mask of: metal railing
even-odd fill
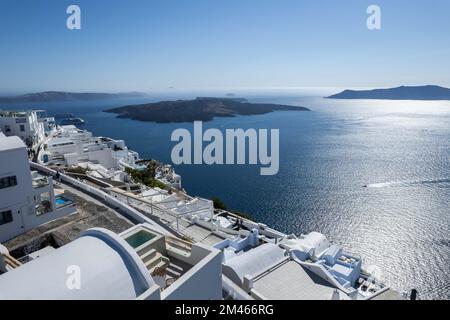
[[[192,226],[193,222],[185,217],[181,214],[177,214],[172,211],[157,204],[152,202],[151,197],[149,200],[132,195],[122,190],[116,188],[109,191],[123,197],[125,197],[126,203],[131,206],[148,216],[156,217],[162,221],[166,223],[166,225],[179,234],[184,236],[190,239],[195,241],[195,237],[186,230],[190,226]]]

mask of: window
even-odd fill
[[[6,211],[0,212],[0,225],[3,225],[9,223],[13,221],[12,215],[12,211],[10,210]]]
[[[7,176],[9,177],[4,177],[0,178],[0,189],[8,188],[9,187],[16,186],[17,184],[17,180],[16,176]]]
[[[20,131],[23,132],[25,131],[25,127],[22,123],[20,126]]]

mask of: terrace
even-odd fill
[[[194,294],[207,295],[205,296],[220,298],[222,289],[221,282],[221,269],[220,264],[221,258],[220,251],[200,244],[196,244],[156,232],[146,224],[141,224],[119,234],[133,249],[137,254],[154,282],[158,285],[161,293],[161,299],[177,299],[185,294],[184,299],[192,299]],[[201,286],[208,293],[202,293]],[[192,292],[194,288],[198,289],[197,293]],[[203,279],[200,284],[196,279]]]
[[[197,199],[200,201],[194,201],[195,199],[188,200],[180,194],[170,193],[164,190],[150,189],[136,193],[125,191],[119,188],[110,188],[111,195],[135,208],[145,215],[153,219],[157,219],[171,229],[177,234],[193,241],[209,245],[211,246],[219,242],[228,237],[233,237],[234,235],[228,235],[214,229],[214,225],[207,220],[211,219],[213,214],[212,204],[209,200]],[[176,209],[180,209],[177,213]]]
[[[155,282],[160,286],[162,292],[165,290],[189,271],[198,261],[192,253],[196,250],[191,243],[167,236],[157,234],[144,226],[138,226],[127,231],[121,235],[125,240],[137,253]]]

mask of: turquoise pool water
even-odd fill
[[[137,248],[143,244],[147,242],[155,237],[156,236],[152,234],[143,230],[141,230],[136,233],[125,239],[129,245],[130,244],[133,248]]]
[[[72,202],[68,199],[67,199],[62,196],[58,196],[55,198],[55,202],[57,206],[63,206],[68,204]]]

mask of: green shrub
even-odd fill
[[[134,182],[143,184],[149,187],[158,187],[164,190],[167,186],[154,178],[153,170],[146,169],[142,170],[140,170],[129,168],[125,168],[125,172],[131,176],[131,177]]]

